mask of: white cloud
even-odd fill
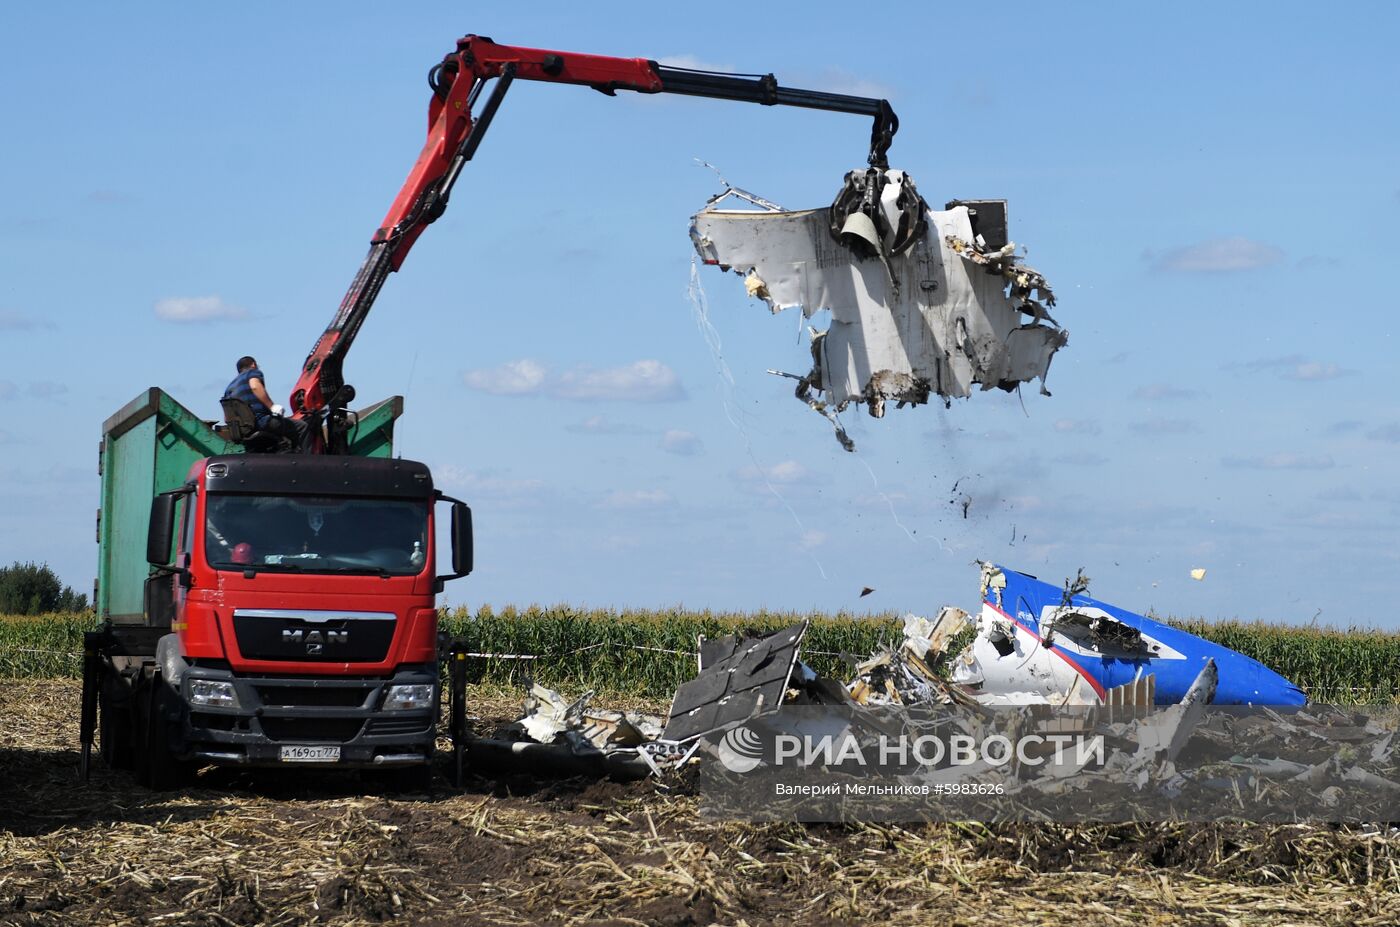
[[[613,400],[648,402],[678,400],[685,395],[677,375],[668,365],[656,360],[639,360],[631,364],[609,368],[579,367],[560,375],[550,391],[559,398],[582,401]]]
[[[1280,452],[1268,456],[1250,457],[1237,457],[1223,458],[1222,463],[1227,467],[1247,469],[1276,470],[1316,470],[1331,469],[1334,465],[1334,459],[1329,455],[1304,455],[1287,452]]]
[[[201,297],[176,297],[163,299],[155,303],[154,308],[155,315],[163,320],[182,323],[187,323],[242,319],[248,316],[247,310],[230,304],[218,296],[203,296]]]
[[[501,503],[527,503],[539,499],[546,492],[546,483],[537,479],[521,479],[499,476],[492,473],[474,471],[451,463],[432,466],[435,482],[440,486],[449,487],[466,497],[469,502],[473,499],[489,498]]]
[[[808,481],[811,477],[810,471],[798,461],[788,460],[766,467],[748,466],[737,471],[737,478],[746,481],[765,481],[769,483],[791,485]]]
[[[489,368],[465,371],[462,381],[470,388],[496,395],[523,396],[547,396],[575,401],[606,401],[660,402],[683,399],[685,392],[676,373],[668,365],[656,360],[640,360],[629,364],[607,368],[580,366],[556,375],[544,363],[531,359],[520,359]],[[595,423],[596,429],[589,428],[589,420],[579,427],[583,430],[594,430],[606,427],[600,417]]]
[[[29,383],[28,394],[31,398],[40,399],[53,399],[68,392],[68,386],[60,382],[50,381],[37,381]]]
[[[611,493],[600,502],[601,508],[626,510],[662,508],[674,504],[673,496],[663,490],[654,490],[618,490]]]
[[[704,446],[702,441],[697,435],[688,431],[671,429],[666,431],[662,437],[660,447],[666,452],[682,456],[698,456],[704,452]]]
[[[1196,390],[1177,387],[1170,384],[1157,383],[1143,386],[1134,391],[1133,398],[1142,400],[1151,401],[1184,400],[1198,397],[1202,394]]]
[[[1334,379],[1351,374],[1353,371],[1344,369],[1333,363],[1324,363],[1309,361],[1300,363],[1282,374],[1283,378],[1301,381],[1318,381]]]
[[[565,426],[566,430],[574,433],[604,435],[644,435],[653,433],[652,429],[633,424],[613,422],[602,415],[593,415],[581,422]]]
[[[1108,462],[1109,458],[1103,455],[1091,452],[1076,452],[1062,455],[1052,458],[1052,462],[1071,466],[1080,467],[1098,466]]]
[[[1217,273],[1250,270],[1273,265],[1283,260],[1284,254],[1281,250],[1271,245],[1242,237],[1232,237],[1205,241],[1197,244],[1171,249],[1156,258],[1153,266],[1158,270],[1192,273]]]
[[[828,539],[828,535],[824,532],[817,530],[807,530],[801,536],[799,540],[799,548],[804,551],[811,551],[825,544]]]
[[[1197,424],[1188,420],[1155,418],[1144,421],[1131,423],[1129,427],[1134,433],[1151,436],[1178,435],[1194,433],[1200,430]]]
[[[736,69],[731,65],[714,63],[690,54],[666,56],[656,59],[658,63],[664,66],[694,70],[711,71],[733,73]]]
[[[1068,434],[1097,435],[1101,433],[1101,427],[1096,421],[1088,420],[1059,419],[1052,425],[1056,432]]]
[[[779,82],[781,86],[785,86],[878,99],[888,99],[895,95],[893,90],[887,85],[871,80],[845,68],[837,66],[830,66],[818,71],[788,71]]]
[[[1314,361],[1299,354],[1261,358],[1240,364],[1227,365],[1227,369],[1236,369],[1241,368],[1252,371],[1273,371],[1282,379],[1304,382],[1316,382],[1329,380],[1350,375],[1356,372],[1342,367],[1334,363]]]
[[[463,380],[468,387],[495,395],[508,395],[515,396],[538,395],[543,391],[548,375],[547,369],[538,362],[528,358],[507,362],[496,367],[468,371],[463,374]]]

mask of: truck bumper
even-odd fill
[[[426,764],[431,761],[439,712],[440,684],[435,665],[402,667],[391,678],[246,676],[208,667],[190,667],[181,675],[178,729],[172,747],[181,758],[223,765],[262,766],[317,765],[332,768],[383,768]],[[390,686],[427,685],[433,687],[431,708],[384,710],[382,706]],[[193,682],[228,683],[237,695],[237,706],[192,705],[189,696]]]

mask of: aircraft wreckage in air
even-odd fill
[[[774,313],[796,306],[807,318],[829,309],[832,321],[826,332],[810,329],[813,366],[807,375],[784,374],[798,380],[797,397],[832,421],[843,447],[854,449],[834,415],[853,402],[866,405],[871,415],[881,418],[889,401],[902,405],[969,397],[974,387],[1011,390],[1038,378],[1043,386],[1053,354],[1067,342],[1067,332],[1048,314],[1056,299],[1041,273],[1021,263],[1008,236],[1006,202],[999,200],[953,200],[942,210],[931,210],[904,171],[873,169],[849,172],[843,188],[830,208],[792,211],[730,186],[692,217],[691,238],[703,262],[742,274],[749,295],[764,300]],[[728,210],[720,204],[733,197],[754,207]]]

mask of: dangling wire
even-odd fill
[[[697,326],[709,349],[721,382],[722,405],[727,419],[739,434],[755,472],[762,480],[766,488],[791,516],[801,536],[808,534],[805,524],[792,506],[769,479],[767,469],[761,465],[754,451],[751,439],[746,429],[736,416],[736,406],[733,399],[735,382],[732,371],[724,358],[721,338],[717,330],[710,321],[707,297],[700,282],[697,259],[692,256],[689,285],[687,292]],[[823,581],[829,578],[820,560],[812,550],[805,550],[817,568]]]

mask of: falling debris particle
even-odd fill
[[[888,400],[901,406],[968,397],[974,388],[1011,390],[1039,378],[1042,391],[1052,356],[1067,342],[1067,334],[1047,312],[1056,300],[1041,274],[1018,262],[1015,243],[1008,239],[1004,200],[951,201],[943,211],[929,208],[903,172],[892,170],[875,179],[865,171],[852,172],[832,208],[786,212],[728,187],[693,217],[691,236],[702,261],[743,275],[748,295],[764,300],[774,313],[798,306],[806,317],[830,309],[833,318],[827,331],[809,330],[813,368],[797,382],[796,397],[829,418],[853,402],[866,405],[872,417],[882,417]],[[732,194],[759,209],[724,209],[718,204]]]
[[[1073,597],[1087,593],[1090,582],[1089,577],[1084,574],[1083,569],[1079,568],[1073,580],[1067,579],[1064,585],[1062,605],[1069,605]]]
[[[865,586],[867,587],[863,587],[858,597],[864,597],[871,594],[876,590],[872,587]]]
[[[1205,568],[1194,568],[1190,571],[1190,575],[1193,580],[1200,581],[1204,580],[1207,572]]]

